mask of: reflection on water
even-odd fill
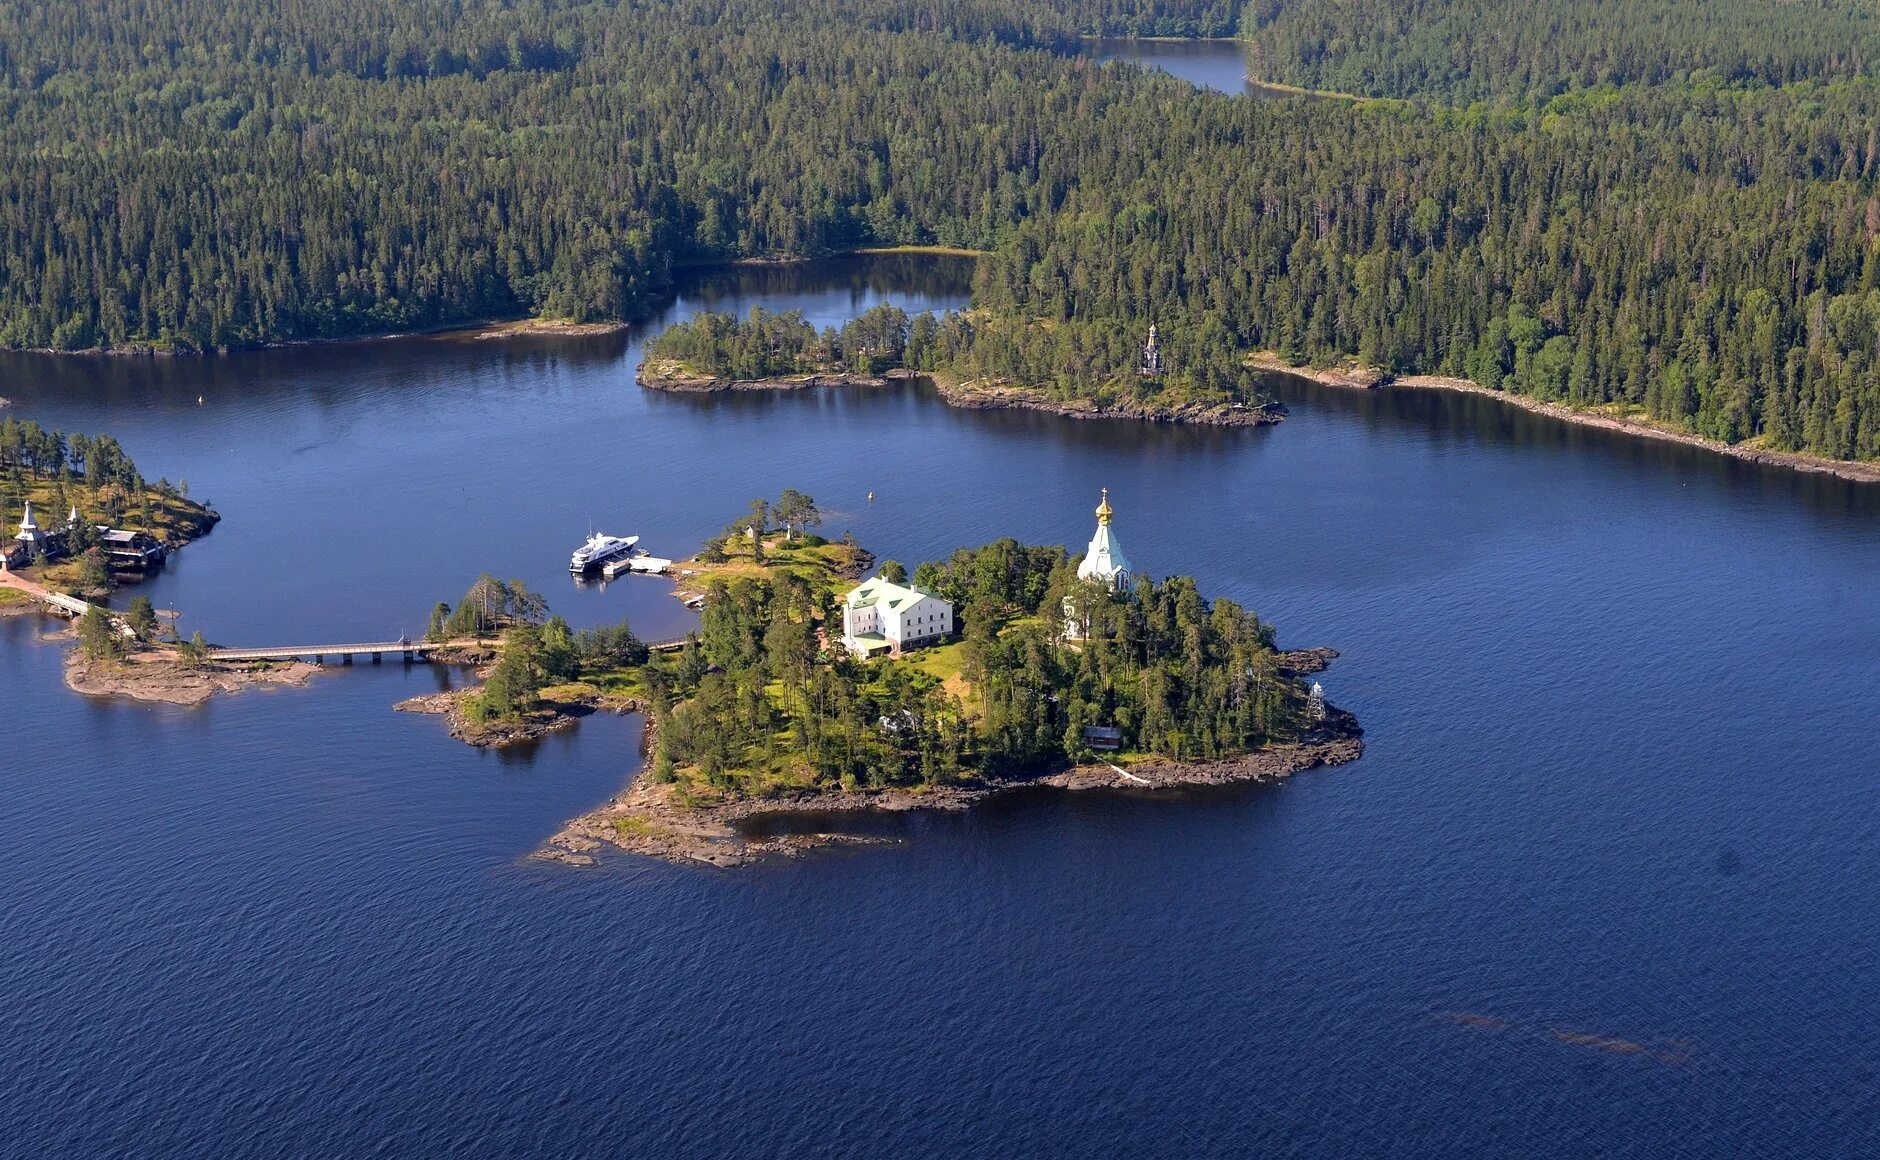
[[[1269,100],[1301,99],[1316,100],[1319,96],[1263,84],[1249,78],[1244,42],[1228,39],[1188,40],[1147,40],[1116,38],[1101,38],[1084,41],[1080,51],[1103,64],[1121,61],[1169,73],[1203,89]]]

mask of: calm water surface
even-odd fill
[[[1262,99],[1321,99],[1316,97],[1266,85],[1249,80],[1244,43],[1232,39],[1148,40],[1116,38],[1100,38],[1083,42],[1083,53],[1105,64],[1120,60],[1159,70],[1188,81],[1197,87],[1224,93],[1247,95]]]
[[[37,1156],[614,1152],[648,1155],[1871,1155],[1879,1152],[1880,784],[1873,753],[1880,700],[1880,493],[1559,425],[1468,397],[1284,386],[1293,418],[1274,431],[1195,431],[952,410],[914,389],[708,400],[649,395],[631,381],[641,332],[592,342],[423,339],[202,360],[0,360],[0,390],[22,414],[68,429],[112,429],[149,472],[185,477],[227,517],[153,591],[211,638],[251,644],[412,630],[484,568],[526,579],[582,624],[629,616],[650,635],[687,618],[654,579],[576,590],[561,563],[591,523],[681,555],[756,496],[799,486],[877,551],[911,562],[1001,534],[1081,545],[1099,485],[1112,488],[1120,536],[1141,568],[1187,572],[1278,622],[1282,643],[1343,649],[1326,685],[1370,730],[1363,761],[1273,787],[1161,796],[1041,794],[894,827],[903,844],[725,875],[614,856],[587,873],[523,860],[563,819],[609,797],[637,768],[638,721],[597,717],[524,753],[476,753],[389,705],[455,678],[430,668],[356,666],[298,690],[242,694],[193,711],[89,701],[65,692],[40,622],[0,620],[0,1153]],[[797,306],[827,324],[889,298],[917,308],[963,299],[959,267],[854,262],[730,275],[692,286],[670,310]]]

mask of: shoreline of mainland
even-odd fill
[[[1691,447],[1762,466],[1778,467],[1807,474],[1820,474],[1858,483],[1880,483],[1880,464],[1857,460],[1838,460],[1796,452],[1782,452],[1740,443],[1728,444],[1645,419],[1593,410],[1581,410],[1557,403],[1484,387],[1470,380],[1442,375],[1398,375],[1353,362],[1327,368],[1290,365],[1273,352],[1258,352],[1245,360],[1249,369],[1301,378],[1325,387],[1372,391],[1397,388],[1411,390],[1446,391],[1491,399],[1565,423]]]
[[[68,357],[101,358],[206,358],[264,351],[379,342],[419,338],[494,340],[527,337],[572,338],[602,337],[632,330],[639,317],[581,322],[537,316],[491,316],[420,326],[361,332],[357,334],[272,339],[230,346],[165,348],[145,343],[68,349],[45,347],[0,347],[15,353]],[[857,248],[818,255],[765,255],[740,258],[674,262],[671,270],[698,270],[793,266],[840,258],[909,255],[966,259],[982,257],[989,252],[947,245],[914,244]]]

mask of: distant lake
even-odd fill
[[[613,855],[590,872],[526,860],[564,820],[605,801],[639,771],[640,721],[600,714],[525,750],[478,753],[391,704],[465,679],[455,670],[364,664],[322,675],[308,689],[242,693],[191,711],[84,699],[65,691],[45,621],[0,619],[0,1152],[10,1155],[1288,1156],[1877,1155],[1880,826],[1880,491],[1559,423],[1474,397],[1274,381],[1292,416],[1274,429],[1192,429],[951,408],[919,388],[705,398],[653,394],[633,382],[645,337],[697,308],[802,310],[821,327],[890,300],[916,310],[965,302],[970,262],[883,257],[689,274],[676,301],[629,334],[577,340],[433,337],[172,360],[0,356],[0,390],[19,416],[66,429],[115,432],[147,473],[187,480],[226,517],[148,591],[214,640],[258,644],[412,633],[483,570],[524,579],[577,624],[628,618],[650,636],[691,622],[657,578],[576,587],[565,562],[590,527],[639,535],[657,555],[684,556],[758,497],[796,486],[822,502],[828,526],[909,565],[1002,535],[1082,549],[1105,485],[1128,556],[1151,574],[1185,573],[1276,623],[1280,644],[1341,649],[1323,684],[1369,731],[1363,760],[1275,785],[1208,791],[1020,795],[973,812],[880,819],[899,846],[829,852],[733,875]]]
[[[1321,99],[1313,96],[1248,81],[1244,42],[1228,39],[1182,40],[1151,40],[1104,38],[1084,42],[1083,53],[1102,63],[1123,61],[1162,71],[1188,81],[1197,87],[1225,93],[1247,95],[1262,99]]]

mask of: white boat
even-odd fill
[[[607,561],[628,554],[639,540],[639,536],[618,537],[594,532],[583,545],[571,554],[570,569],[572,573],[581,574]]]

